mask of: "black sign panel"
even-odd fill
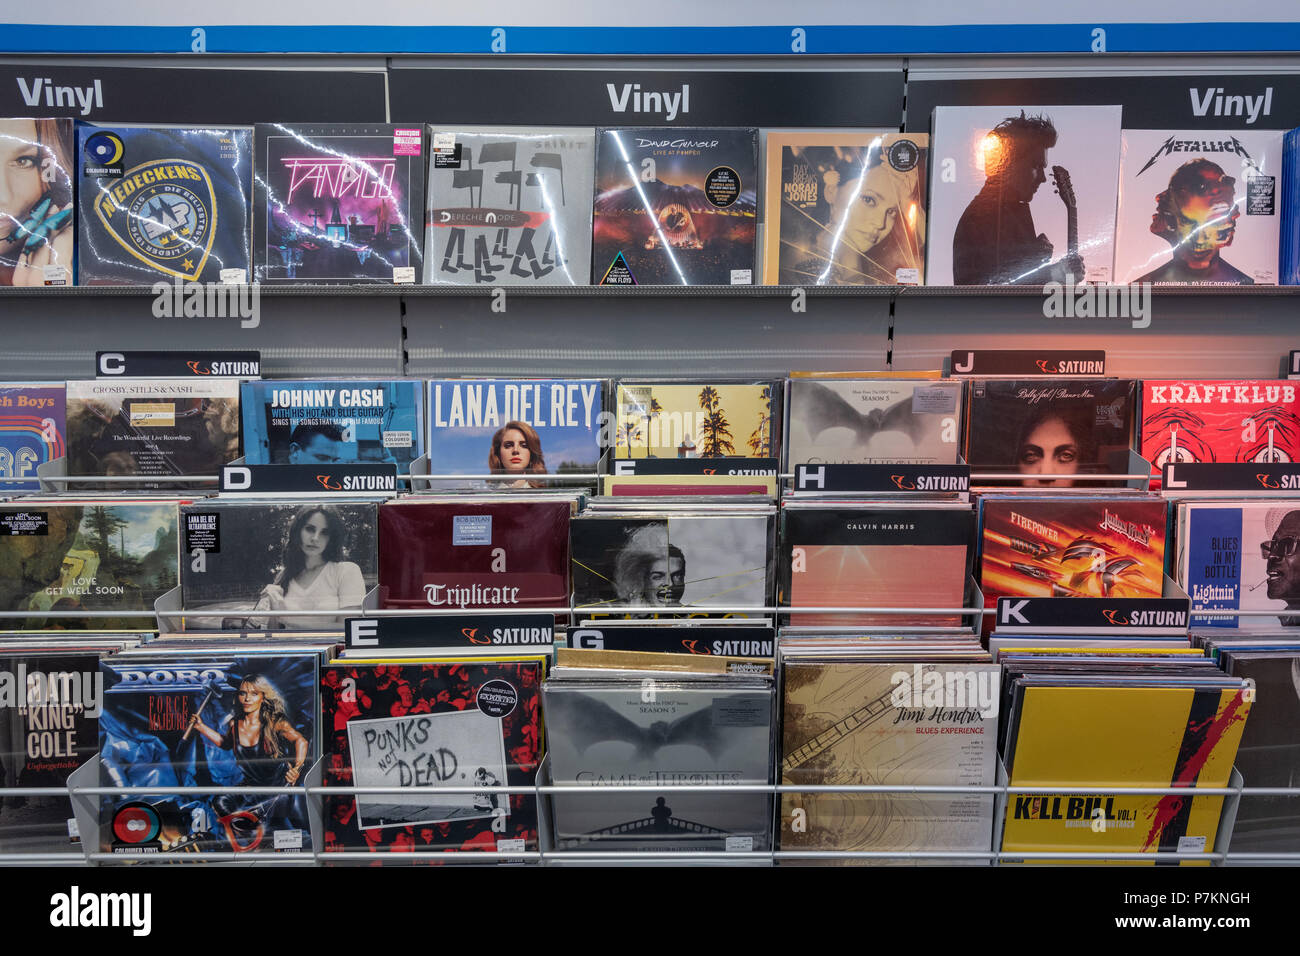
[[[1101,376],[1105,374],[1105,350],[974,350],[954,349],[951,354],[951,375],[956,376],[1004,376],[1069,375]]]
[[[222,468],[219,489],[220,493],[311,493],[323,495],[395,495],[397,491],[397,464],[389,462],[309,465],[287,464],[227,465]]]
[[[1243,462],[1205,463],[1189,462],[1164,465],[1162,472],[1162,490],[1170,492],[1188,491],[1289,492],[1300,491],[1300,463],[1259,463]]]
[[[70,117],[91,122],[112,122],[250,125],[257,122],[383,122],[386,118],[385,73],[336,70],[244,70],[160,67],[65,66],[38,64],[0,64],[0,116]],[[423,117],[427,109],[411,115]]]
[[[197,376],[261,378],[260,352],[255,350],[245,351],[196,352],[180,351],[147,351],[96,352],[96,378],[181,378]]]
[[[1061,597],[1047,598],[999,597],[994,631],[1005,633],[1020,631],[1048,632],[1061,631],[1111,636],[1152,631],[1183,633],[1187,630],[1191,601],[1185,597],[1139,598],[1083,598]]]
[[[614,459],[611,464],[612,474],[620,476],[663,476],[686,475],[748,476],[772,477],[778,475],[778,463],[776,459],[683,458],[642,458],[638,459]]]
[[[970,465],[842,464],[799,464],[795,470],[795,491],[804,491],[930,494],[965,494],[970,490]]]
[[[394,68],[390,73],[391,114],[398,118],[436,118],[437,124],[502,124],[640,127],[674,126],[781,127],[897,127],[903,108],[903,76],[901,71],[726,71]]]
[[[1287,375],[1288,379],[1293,379],[1300,378],[1300,350],[1291,350],[1289,354],[1289,361]]]
[[[773,627],[739,626],[674,626],[633,625],[608,627],[588,626],[569,628],[567,636],[570,648],[748,657],[774,657],[776,633]]]
[[[351,649],[422,648],[444,648],[461,649],[515,647],[522,646],[550,650],[554,641],[555,617],[550,614],[523,614],[487,615],[470,613],[454,615],[369,618],[349,618],[344,621],[347,647]]]
[[[955,80],[928,80],[912,76],[908,82],[906,132],[928,132],[931,128],[931,115],[935,106],[1054,105],[1122,105],[1122,124],[1124,129],[1290,129],[1300,124],[1300,74],[1191,74],[1187,75],[1026,77]]]

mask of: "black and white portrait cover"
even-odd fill
[[[447,128],[430,127],[431,151],[429,165],[425,284],[486,285],[584,285],[589,284],[595,140],[594,129],[559,127]]]
[[[1115,262],[1116,283],[1243,285],[1277,283],[1280,229],[1283,211],[1281,195],[1283,131],[1272,130],[1123,130]]]
[[[726,609],[765,607],[772,592],[772,554],[774,515],[770,511],[745,514],[677,514],[660,516],[607,514],[583,514],[572,520],[573,582],[573,606],[592,616],[646,617],[707,616],[712,607],[722,616],[758,616],[753,612],[728,613]],[[639,611],[620,611],[625,606]]]
[[[1136,387],[1132,380],[1101,379],[1021,380],[972,380],[966,435],[966,458],[975,473],[1019,473],[1030,477],[1015,484],[1025,488],[1074,486],[1073,474],[1126,473],[1127,459],[1121,455],[1131,447]],[[1083,487],[1101,487],[1104,483],[1086,482]],[[1043,478],[1039,475],[1055,475],[1061,477]]]
[[[341,627],[341,616],[281,615],[276,612],[357,610],[377,581],[377,503],[350,501],[276,503],[209,500],[185,505],[181,509],[181,580],[183,609],[200,613],[185,617],[186,629],[256,630],[291,629],[321,630]]]
[[[1112,279],[1121,121],[1120,106],[977,106],[936,108],[933,115],[928,285],[1044,284],[1050,281],[1107,283]]]

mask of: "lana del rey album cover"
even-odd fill
[[[357,283],[415,283],[423,273],[422,251],[424,206],[423,128],[420,124],[324,125],[258,124],[255,128],[255,187],[253,207],[253,248],[259,282],[336,284]]]
[[[371,796],[327,795],[324,801],[324,851],[536,851],[538,838],[536,798],[528,794],[491,792],[487,787],[532,785],[543,750],[539,692],[544,668],[542,660],[466,662],[333,662],[322,669],[321,689],[325,787],[397,787],[399,792]],[[483,791],[451,793],[444,790],[481,787]]]
[[[753,284],[755,280],[758,177],[756,128],[643,128],[639,129],[601,129],[597,131],[591,282],[596,285],[647,285]]]
[[[77,165],[73,119],[0,118],[0,160],[10,172],[9,187],[0,199],[0,286],[72,285],[77,230],[74,181]]]
[[[252,180],[252,130],[247,128],[175,128],[78,124],[79,209],[78,285],[151,285],[159,281],[250,282],[251,274],[249,215]]]
[[[1120,106],[971,106],[934,109],[931,145],[933,174],[930,204],[928,285],[1045,284],[1049,282],[1106,283],[1112,280],[1121,123]]]
[[[1276,130],[1125,130],[1123,134],[1115,280],[1122,283],[1237,285],[1277,284],[1282,207],[1281,192],[1283,132]]]
[[[463,285],[584,285],[589,284],[595,135],[592,128],[538,127],[456,128],[431,127],[425,272],[424,282]]]

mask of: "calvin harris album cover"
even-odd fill
[[[77,234],[74,186],[77,158],[73,119],[0,118],[0,159],[8,172],[7,187],[0,199],[0,286],[72,285],[74,279],[74,254]]]
[[[66,388],[63,383],[46,384],[0,384],[0,477],[19,478],[31,476],[32,480],[0,483],[4,490],[1,494],[39,490],[39,483],[35,478],[38,466],[67,455],[65,406]]]
[[[799,464],[954,464],[957,458],[963,383],[951,380],[918,382],[901,380],[792,378],[787,383],[789,416],[785,452],[791,468]]]

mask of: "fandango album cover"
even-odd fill
[[[0,162],[4,163],[6,188],[0,195],[0,286],[72,285],[77,230],[73,180],[77,163],[73,119],[0,118]]]
[[[312,850],[305,794],[168,794],[168,787],[305,787],[305,776],[315,760],[319,702],[315,654],[247,657],[206,655],[189,658],[103,660],[104,706],[100,719],[101,785],[111,787],[157,786],[156,793],[102,797],[100,843],[102,851],[123,854],[303,851]]]
[[[78,254],[78,285],[151,285],[159,281],[250,282],[249,214],[252,168],[252,130],[247,128],[202,128],[180,129],[124,126],[109,127],[81,124],[78,128],[80,236]]]

